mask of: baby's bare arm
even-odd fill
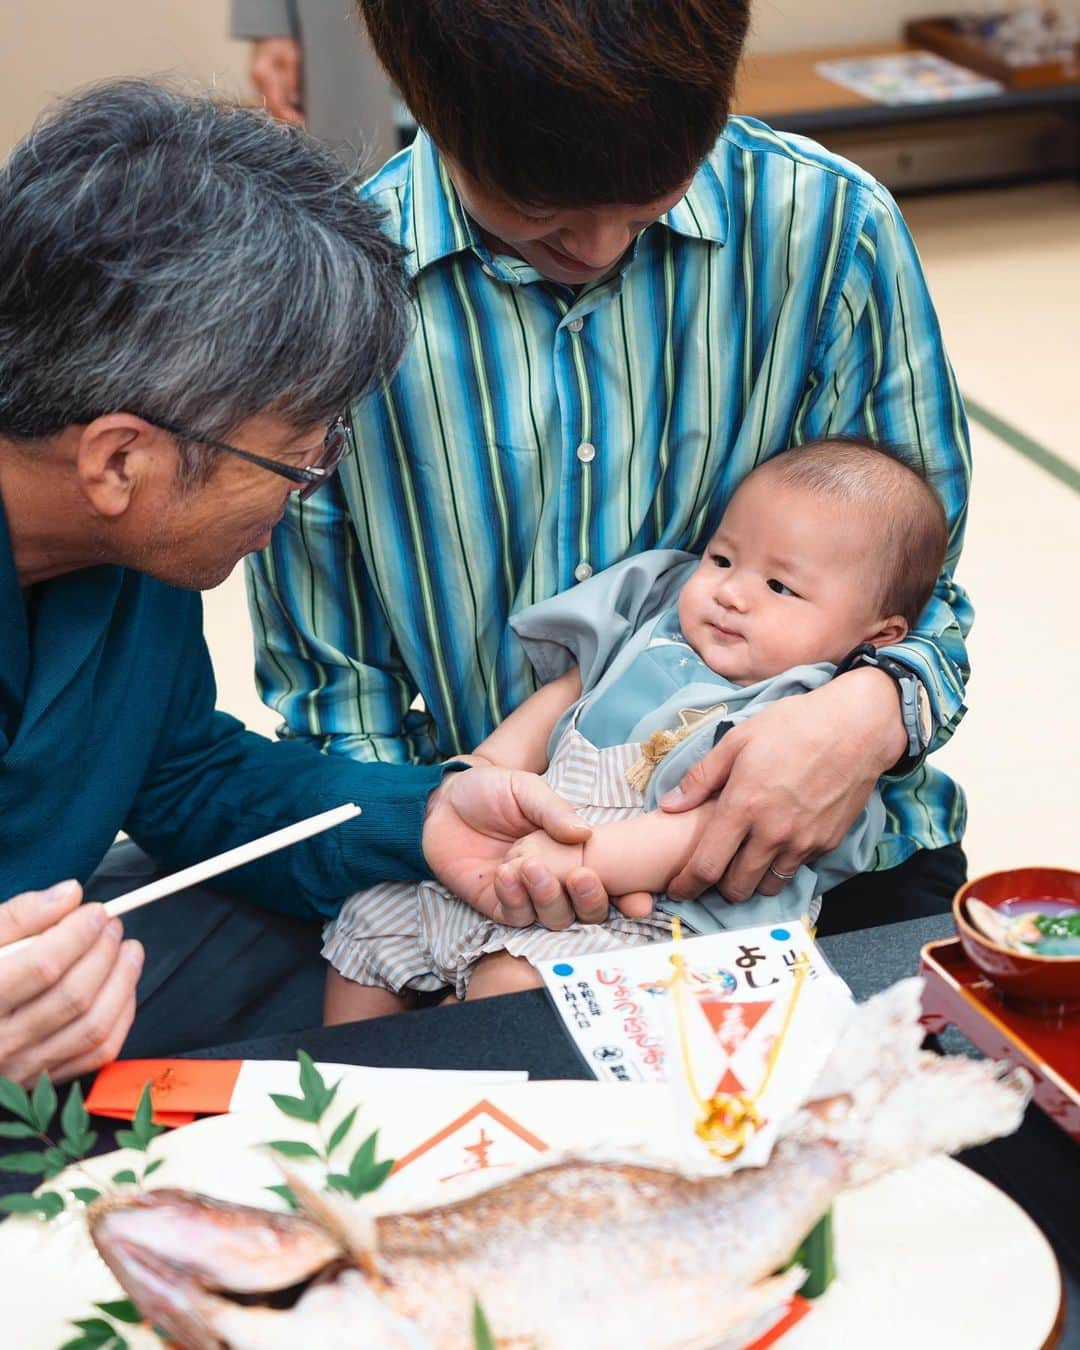
[[[711,815],[711,802],[698,808],[677,815],[660,811],[651,811],[629,819],[594,826],[592,835],[584,844],[564,845],[551,840],[543,831],[537,831],[516,841],[506,853],[506,864],[520,863],[529,858],[539,858],[563,884],[570,871],[581,866],[592,869],[610,894],[616,895],[636,891],[664,892],[672,878],[680,872],[696,847]]]
[[[581,696],[580,672],[576,666],[565,674],[545,685],[518,707],[475,749],[474,756],[500,767],[515,768],[541,774],[548,766],[547,744],[558,718]]]

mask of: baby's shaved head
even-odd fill
[[[920,472],[904,460],[902,451],[855,437],[839,437],[810,442],[778,454],[755,470],[755,475],[771,475],[778,482],[847,503],[880,529],[880,547],[873,561],[880,574],[881,615],[902,615],[912,628],[932,594],[944,560],[948,542],[948,523],[939,497]]]

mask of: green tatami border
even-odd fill
[[[1080,470],[1054,452],[1028,436],[969,396],[964,395],[964,404],[970,419],[978,424],[1047,472],[1067,487],[1080,494]]]

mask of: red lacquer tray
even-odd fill
[[[922,948],[920,962],[924,982],[922,1023],[930,1033],[937,1033],[951,1023],[987,1056],[1022,1066],[1033,1075],[1035,1103],[1075,1141],[1080,1142],[1080,1015],[1042,1018],[1004,1003],[978,969],[966,957],[957,938],[930,942]]]

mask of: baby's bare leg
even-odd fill
[[[534,966],[524,958],[514,956],[506,952],[498,952],[484,956],[477,962],[470,979],[466,1000],[471,1001],[477,999],[542,987],[542,981]]]
[[[324,999],[323,1022],[327,1026],[383,1016],[403,1011],[412,1006],[414,999],[410,994],[397,994],[383,988],[361,985],[343,976],[333,967],[328,970]]]

